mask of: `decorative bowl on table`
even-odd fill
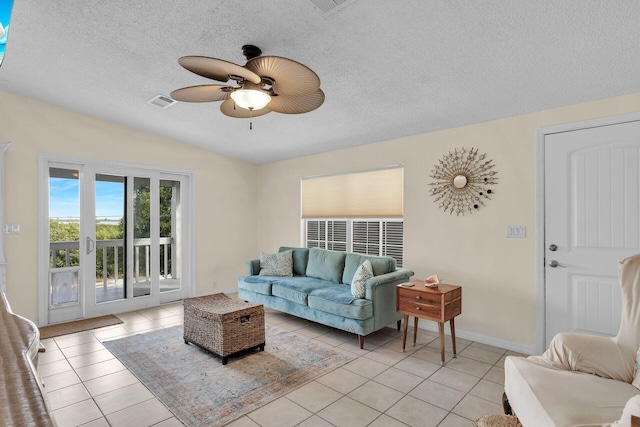
[[[436,274],[429,276],[425,281],[425,285],[426,287],[435,288],[437,287],[441,280],[437,274]]]

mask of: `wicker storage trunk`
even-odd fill
[[[185,343],[193,343],[209,351],[222,358],[223,365],[227,363],[228,357],[245,350],[256,348],[264,351],[265,341],[264,309],[262,304],[249,303],[229,298],[222,293],[205,296],[184,299],[184,337]]]

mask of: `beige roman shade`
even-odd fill
[[[359,218],[374,217],[403,217],[403,167],[392,167],[383,169],[320,177],[302,178],[301,186],[302,218],[332,218],[355,217]]]

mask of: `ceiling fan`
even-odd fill
[[[311,69],[293,60],[276,56],[261,56],[262,52],[257,46],[245,45],[241,48],[248,62],[243,66],[222,59],[200,56],[186,56],[179,58],[178,63],[186,69],[198,75],[222,82],[236,84],[213,84],[187,87],[175,90],[170,95],[175,101],[190,102],[208,102],[223,101],[220,107],[223,114],[237,118],[249,118],[263,115],[273,111],[286,114],[298,114],[312,111],[322,105],[326,96],[320,88],[320,79]]]

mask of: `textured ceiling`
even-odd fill
[[[514,0],[492,1],[462,0],[350,0],[332,13],[324,13],[310,0],[268,0],[220,1],[200,0],[142,1],[15,0],[5,58],[0,69],[0,89],[259,164],[411,135],[640,91],[640,3],[635,0]],[[299,115],[269,114],[253,119],[253,130],[249,130],[249,120],[229,118],[219,112],[219,103],[194,104],[178,103],[165,110],[147,103],[150,98],[186,86],[213,83],[178,66],[177,59],[187,54],[216,57],[244,65],[241,46],[245,44],[259,45],[265,55],[283,56],[303,63],[319,74],[327,100],[317,111]]]

